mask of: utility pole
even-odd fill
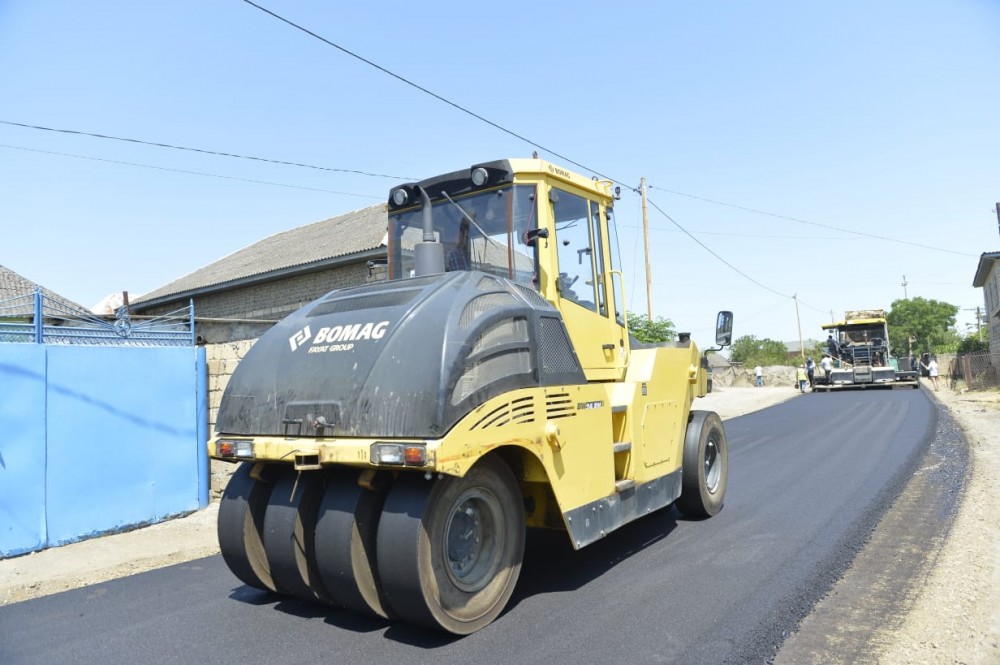
[[[793,299],[795,302],[796,315],[800,348],[800,352],[802,363],[805,364],[805,352],[802,334],[798,300],[797,299],[797,294],[793,294]]]
[[[982,334],[983,327],[982,324],[982,316],[981,309],[978,305],[974,310],[976,314],[976,321],[977,339],[981,342],[983,341]],[[973,308],[965,308],[965,311],[973,311]]]
[[[908,300],[907,289],[908,282],[907,282],[905,274],[903,276],[903,280],[902,285],[904,289],[904,299]]]
[[[643,176],[641,179],[641,199],[644,241],[645,255],[646,286],[647,302],[647,314],[650,324],[653,320],[651,301],[651,269],[649,255],[648,217],[646,181]]]

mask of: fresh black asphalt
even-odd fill
[[[274,663],[458,663],[592,663],[596,662],[689,663],[765,662],[844,572],[922,459],[934,438],[937,409],[922,390],[899,389],[802,395],[780,405],[726,422],[730,456],[729,488],[723,512],[706,521],[687,521],[672,509],[657,512],[577,552],[562,533],[533,533],[529,536],[521,578],[507,611],[493,624],[468,638],[454,638],[402,624],[366,619],[341,611],[269,595],[241,585],[217,556],[0,608],[0,664],[17,665],[32,663],[229,664]]]

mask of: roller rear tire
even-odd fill
[[[324,476],[318,472],[296,472],[290,467],[283,471],[276,481],[269,499],[264,520],[263,543],[275,587],[279,592],[311,601],[328,601],[328,597],[316,571],[314,540],[314,531],[319,503],[324,491]]]
[[[315,544],[317,570],[327,593],[334,603],[363,614],[389,619],[390,614],[382,598],[375,553],[378,524],[386,496],[386,480],[376,475],[370,489],[358,485],[359,472],[351,470],[338,470],[332,474],[320,505],[315,531]]]
[[[217,525],[217,532],[221,553],[225,562],[233,574],[248,586],[267,591],[276,591],[262,542],[263,524],[265,512],[271,491],[271,485],[257,480],[250,475],[254,463],[243,463],[232,475],[221,497]]]

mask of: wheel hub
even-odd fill
[[[712,438],[706,443],[705,454],[705,477],[706,487],[709,493],[715,493],[718,488],[721,475],[722,466],[719,460],[719,453],[717,444]]]
[[[497,498],[479,488],[463,493],[455,503],[444,534],[444,542],[447,559],[445,568],[453,583],[464,591],[474,592],[484,588],[494,576],[502,547],[502,514]]]

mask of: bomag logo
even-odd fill
[[[293,352],[310,342],[308,353],[318,353],[344,351],[352,350],[356,341],[381,339],[385,334],[390,322],[382,321],[340,325],[320,328],[314,338],[308,325],[288,338]]]
[[[311,338],[310,326],[306,326],[305,328],[295,333],[289,338],[289,342],[291,349],[293,352]]]

